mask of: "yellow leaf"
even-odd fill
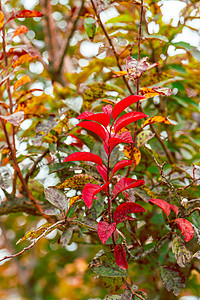
[[[0,11],[0,29],[3,27],[4,23],[4,15],[2,11]]]
[[[86,183],[90,183],[94,184],[98,182],[92,176],[85,174],[77,174],[79,175],[74,175],[74,176],[65,180],[62,184],[58,186],[59,190],[61,188],[78,188],[80,189],[84,187]]]
[[[113,71],[113,73],[112,77],[118,77],[122,76],[127,75],[127,71],[119,71],[117,72]]]
[[[48,223],[46,223],[44,224],[38,228],[37,228],[26,233],[25,236],[18,240],[16,244],[18,244],[28,239],[32,241],[33,240],[37,238],[41,235],[46,231],[47,231],[47,233],[51,232],[47,230],[52,224]],[[54,230],[54,228],[51,229]]]
[[[82,195],[77,195],[79,196],[72,197],[69,201],[69,208],[76,202],[81,199],[82,199]]]
[[[25,54],[21,56],[12,64],[13,69],[14,68],[15,68],[21,65],[26,62],[28,62],[38,57],[37,55],[32,57],[30,54]]]
[[[27,75],[22,76],[19,80],[17,80],[14,84],[13,89],[15,90],[19,87],[25,84],[26,83],[30,82],[31,80],[29,76]]]
[[[145,96],[146,98],[150,98],[155,96],[158,95],[159,95],[159,93],[155,91],[151,88],[144,88],[146,87],[140,89],[140,94]]]
[[[125,146],[123,152],[126,157],[131,160],[133,160],[134,166],[134,167],[139,164],[139,163],[141,159],[141,154],[140,150],[135,147],[131,144],[132,145]]]
[[[143,128],[147,125],[154,123],[163,123],[173,125],[166,117],[160,116],[153,116],[155,117],[148,118],[143,124],[142,128]]]

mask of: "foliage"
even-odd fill
[[[165,24],[162,14],[163,1],[158,3],[152,0],[142,1],[43,1],[28,8],[20,1],[12,0],[8,3],[0,2],[0,26],[2,43],[0,57],[1,69],[0,136],[1,158],[0,177],[1,199],[0,210],[2,231],[0,238],[2,247],[1,298],[18,297],[22,299],[118,299],[176,299],[183,295],[199,295],[199,246],[200,242],[199,201],[200,194],[199,115],[198,95],[200,90],[198,81],[200,56],[198,48],[178,39],[186,28],[195,33],[194,23],[199,17],[199,2],[177,1],[183,6],[177,23]],[[108,13],[109,19],[104,23],[103,18]]]

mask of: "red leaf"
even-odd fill
[[[116,208],[116,209],[113,216],[114,222],[118,223],[117,224],[123,221],[126,216],[131,213],[135,213],[144,212],[146,211],[142,206],[133,202],[125,202],[121,204]]]
[[[139,100],[144,99],[146,98],[143,96],[136,95],[132,95],[130,96],[129,96],[125,98],[116,104],[113,109],[112,115],[114,120],[119,116],[122,111],[132,104],[139,101]]]
[[[120,117],[116,122],[114,126],[115,133],[116,133],[122,128],[128,125],[129,124],[141,119],[147,117],[147,115],[141,112],[130,112]]]
[[[104,192],[109,184],[109,182],[106,183],[102,186],[100,186],[95,184],[87,183],[84,188],[82,193],[83,199],[87,207],[90,209],[92,205],[94,196],[100,192],[102,190],[104,190]]]
[[[40,17],[44,15],[40,12],[35,10],[21,10],[23,11],[19,11],[14,14],[14,18],[25,18],[36,17]]]
[[[102,165],[102,160],[100,156],[93,154],[89,152],[78,152],[71,154],[66,158],[65,157],[64,162],[73,161],[89,161],[99,164],[97,165]]]
[[[175,212],[176,216],[178,215],[179,211],[178,207],[176,205],[170,204],[170,208]]]
[[[113,110],[112,105],[109,104],[104,107],[102,107],[103,112],[109,116],[109,118],[111,118],[112,110],[112,108]]]
[[[114,186],[113,191],[113,196],[114,196],[112,200],[120,193],[125,190],[128,189],[140,186],[144,184],[146,182],[143,180],[137,180],[130,178],[122,178],[118,183]]]
[[[116,146],[121,143],[133,143],[131,135],[131,133],[127,131],[122,133],[119,135],[114,136],[116,137],[112,137],[107,140],[105,144],[104,142],[104,147],[107,153],[108,153],[110,149],[110,154],[111,152],[115,147]],[[109,149],[108,147],[109,145]]]
[[[194,230],[191,223],[186,219],[179,218],[177,219],[176,219],[172,222],[176,222],[178,225],[181,231],[182,237],[184,233],[185,236],[185,242],[188,242],[193,238],[194,234]]]
[[[91,131],[98,135],[102,140],[105,140],[107,137],[107,133],[105,129],[100,124],[88,121],[85,121],[78,123],[77,126],[81,126],[83,128]]]
[[[105,245],[106,242],[116,229],[116,223],[109,224],[109,223],[104,221],[100,221],[97,226],[98,232],[99,237],[102,243]]]
[[[117,162],[114,167],[113,170],[113,175],[120,169],[125,168],[123,167],[129,166],[133,164],[133,161],[131,160],[124,160]]]
[[[128,268],[128,264],[126,258],[126,254],[124,245],[120,244],[121,245],[116,245],[114,250],[115,260],[116,264],[121,268],[123,269],[127,269]]]
[[[88,112],[87,111],[83,113],[77,117],[77,119],[81,119],[86,120],[95,121],[101,124],[106,127],[109,123],[110,122],[110,118],[108,114],[104,113],[99,113],[95,114],[90,112]]]
[[[170,205],[171,204],[169,204],[165,201],[161,199],[149,199],[149,202],[153,203],[154,204],[155,204],[162,209],[167,216],[169,216],[171,210]]]
[[[107,181],[107,168],[103,165],[101,166],[100,165],[96,166],[97,169],[100,174],[104,180],[105,181]]]

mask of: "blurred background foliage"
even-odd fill
[[[23,110],[26,118],[16,132],[17,159],[23,174],[31,191],[36,199],[45,205],[44,187],[55,186],[74,174],[73,170],[69,170],[69,163],[61,163],[68,153],[85,149],[97,154],[101,152],[99,141],[96,136],[82,135],[76,127],[76,116],[85,110],[100,111],[102,106],[110,99],[115,103],[131,93],[122,78],[112,78],[113,71],[119,71],[118,64],[124,69],[131,47],[133,57],[137,59],[138,51],[137,43],[140,11],[140,1],[117,1],[105,6],[106,1],[97,1],[99,11],[104,8],[100,15],[102,21],[117,53],[118,65],[112,48],[96,17],[90,1],[53,0],[49,1],[10,0],[1,2],[6,17],[14,10],[35,9],[45,14],[42,18],[15,19],[6,28],[8,47],[24,47],[38,55],[38,59],[26,63],[11,79],[11,86],[21,75],[28,74],[32,81],[14,92],[13,97],[15,111]],[[170,153],[170,160],[161,143],[156,137],[148,141],[145,147],[140,148],[142,155],[141,161],[131,174],[146,180],[146,198],[151,192],[163,199],[171,199],[174,204],[180,206],[172,191],[162,183],[159,171],[152,157],[153,154],[159,162],[167,162],[164,168],[166,176],[179,191],[179,195],[190,200],[200,198],[200,180],[184,189],[194,179],[200,178],[200,115],[199,111],[200,43],[199,33],[200,27],[200,1],[162,1],[146,0],[142,25],[141,57],[149,56],[149,63],[159,62],[158,66],[147,72],[140,80],[140,87],[163,86],[171,88],[172,96],[156,96],[143,101],[142,106],[145,113],[151,116],[162,115],[173,121],[174,126],[159,124],[155,125],[156,130]],[[119,282],[110,283],[108,277],[104,282],[89,269],[88,265],[94,256],[101,248],[98,239],[95,235],[88,239],[87,229],[80,227],[74,229],[75,235],[62,248],[59,230],[55,230],[22,255],[1,265],[0,279],[1,283],[0,298],[10,300],[26,299],[41,300],[72,300],[103,299],[108,289],[111,294],[118,290]],[[27,207],[20,205],[24,196],[23,189],[17,177],[15,196],[9,199],[12,189],[6,188],[1,194],[1,233],[0,238],[1,256],[20,251],[28,242],[16,245],[16,243],[26,232],[44,224],[45,220]],[[148,255],[144,260],[134,263],[130,268],[130,273],[135,283],[148,293],[150,299],[190,299],[182,297],[189,295],[200,296],[200,266],[197,258],[183,271],[190,275],[186,286],[179,298],[167,292],[162,286],[156,263]],[[148,211],[139,224],[137,235],[141,241],[148,241],[146,247],[167,231],[165,223],[159,209],[149,206],[143,200],[142,204]],[[9,151],[5,145],[3,131],[0,131],[1,165],[8,168],[13,175],[13,169]],[[166,263],[175,264],[174,256],[171,251],[171,244],[161,248],[157,258],[160,264]],[[20,37],[15,37],[10,44],[9,39],[12,29],[22,24],[27,26],[29,31]],[[89,38],[86,33],[84,22],[88,17],[93,18],[96,28],[95,35]],[[196,211],[189,219],[200,229],[199,215]],[[67,199],[80,194],[80,191],[67,189],[66,193]],[[2,85],[0,92],[3,103],[8,103],[6,90]],[[114,154],[114,162],[123,156],[122,149]],[[88,165],[88,172],[99,179],[97,172]],[[44,91],[36,91],[22,96],[22,92],[37,88]],[[145,196],[135,194],[136,199],[145,200]],[[129,81],[130,86],[136,91],[133,81]],[[81,208],[77,204],[77,214],[81,214]],[[190,245],[195,252],[196,242]],[[131,227],[127,231],[131,235]]]

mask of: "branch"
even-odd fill
[[[38,237],[28,246],[24,248],[19,252],[15,254],[3,257],[4,258],[0,259],[0,262],[5,261],[3,260],[14,258],[22,254],[33,247],[41,238],[47,235],[47,233],[57,226],[63,224],[64,224],[65,220],[60,220],[49,227],[45,229],[45,231]]]
[[[78,22],[80,17],[80,15],[84,6],[84,0],[82,0],[82,2],[80,8],[74,12],[74,15],[76,19],[72,22],[73,26],[72,27],[69,35],[64,45],[61,50],[61,55],[60,57],[58,66],[56,68],[56,73],[61,72],[64,61],[65,55],[67,54],[69,47],[71,38],[72,38],[75,31],[77,27]],[[74,17],[72,17],[72,21],[73,21]]]

